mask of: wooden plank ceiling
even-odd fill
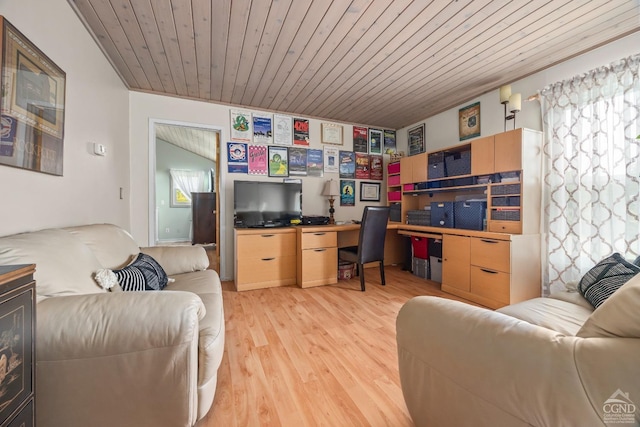
[[[216,147],[219,141],[219,134],[217,131],[201,128],[178,125],[160,124],[155,125],[156,138],[157,138],[200,156],[216,162]]]
[[[298,116],[321,118],[357,124],[395,129],[415,123],[528,75],[640,29],[640,8],[638,0],[526,0],[506,1],[476,0],[434,1],[386,0],[114,0],[68,0],[81,17],[127,85],[131,89],[284,112]]]

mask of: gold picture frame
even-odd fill
[[[321,123],[321,142],[325,144],[339,145],[343,145],[343,126],[341,125],[330,123]]]
[[[66,74],[30,41],[3,17],[0,17],[2,44],[0,84],[1,88],[0,103],[0,111],[2,127],[0,137],[0,164],[61,176],[63,171],[63,146]]]

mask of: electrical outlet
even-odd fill
[[[165,229],[165,233],[170,233],[170,228],[168,227],[166,228]]]

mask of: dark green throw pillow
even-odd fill
[[[578,285],[578,291],[596,308],[600,305],[619,288],[634,276],[640,272],[640,267],[627,261],[618,253],[615,253],[601,261],[584,275]]]

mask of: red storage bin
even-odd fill
[[[401,191],[391,191],[389,192],[388,193],[388,201],[401,201],[401,195],[402,195]]]
[[[388,166],[388,172],[389,174],[393,174],[400,173],[400,162],[397,162],[393,163],[389,163]]]
[[[400,177],[399,175],[395,175],[393,176],[389,176],[388,179],[387,185],[390,186],[400,185]]]
[[[411,240],[413,249],[413,257],[421,259],[428,259],[428,239],[425,237],[411,236]]]
[[[408,184],[404,184],[403,187],[403,191],[413,191],[415,188],[414,184],[412,183]]]

